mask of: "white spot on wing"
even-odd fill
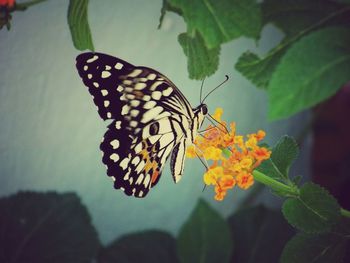
[[[135,85],[135,89],[138,90],[140,90],[144,89],[147,85],[144,83],[138,83]]]
[[[169,96],[173,90],[171,87],[168,87],[168,88],[162,91],[162,95],[165,96]]]
[[[140,161],[140,157],[138,156],[137,156],[132,160],[132,164],[137,165]]]
[[[144,114],[141,121],[142,123],[146,123],[151,120],[157,117],[157,115],[159,115],[163,110],[164,109],[160,106],[156,106],[156,107],[149,110]]]
[[[108,91],[106,89],[102,89],[101,92],[103,96],[104,96],[108,95]]]
[[[144,109],[149,109],[153,108],[156,104],[156,102],[154,101],[149,101],[144,104]]]
[[[135,70],[127,76],[131,77],[135,77],[142,73],[142,70],[140,69],[135,69]]]
[[[152,92],[152,98],[156,100],[159,100],[161,98],[162,94],[160,91],[156,91]]]
[[[126,115],[128,112],[130,108],[128,105],[124,105],[122,108],[121,116],[122,115]]]
[[[118,148],[120,144],[118,140],[116,139],[114,139],[114,140],[110,142],[110,143],[113,148],[113,149],[117,149]]]
[[[93,82],[93,84],[97,89],[99,86],[100,85],[96,82]]]
[[[109,100],[105,100],[104,102],[104,106],[107,107],[110,105],[110,101]]]
[[[114,152],[111,156],[110,154],[110,159],[114,161],[115,162],[117,162],[119,159],[119,155],[115,153]]]
[[[141,151],[142,149],[142,143],[138,143],[135,147],[134,149],[135,153],[137,153]]]
[[[124,86],[118,85],[117,90],[118,92],[122,92],[124,88],[122,87]]]
[[[136,182],[134,183],[137,184],[141,184],[142,180],[143,182],[144,175],[145,174],[141,173],[138,178]]]
[[[87,71],[88,70],[88,66],[86,65],[83,67],[84,71]]]
[[[113,115],[109,112],[107,112],[107,118],[111,118],[112,116]]]
[[[107,78],[112,75],[111,74],[109,71],[103,71],[101,75],[102,78]]]
[[[120,167],[124,170],[126,170],[127,167],[130,159],[126,157],[126,158],[123,159],[120,163]]]
[[[121,121],[116,121],[115,125],[116,129],[119,129],[117,130],[121,129]]]
[[[144,186],[147,188],[150,186],[148,185],[150,181],[150,176],[146,176],[145,180],[144,181]]]
[[[156,78],[156,74],[152,73],[148,75],[147,78],[147,79],[152,80],[154,80]]]
[[[138,100],[132,100],[130,103],[132,107],[137,107],[140,103],[140,101]]]
[[[139,113],[139,111],[135,109],[134,109],[130,111],[130,115],[133,117],[136,117]]]
[[[122,64],[118,62],[117,64],[116,62],[115,69],[119,70],[123,68],[123,64]]]
[[[90,79],[92,78],[92,74],[88,74],[87,76],[89,80]]]
[[[90,63],[98,59],[98,57],[99,56],[95,55],[94,56],[86,61],[88,63]]]

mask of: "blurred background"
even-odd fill
[[[207,189],[202,193],[204,168],[198,160],[186,160],[184,177],[178,185],[174,184],[167,164],[159,183],[144,200],[125,196],[122,191],[115,191],[100,158],[99,144],[108,124],[100,119],[90,96],[75,68],[75,58],[80,52],[74,48],[67,23],[67,1],[49,1],[36,5],[23,12],[14,12],[10,31],[0,30],[0,196],[4,197],[22,190],[76,192],[87,207],[102,243],[105,244],[126,233],[150,229],[162,229],[176,235],[180,227],[189,216],[199,198],[204,198],[221,214],[226,217],[238,208],[254,190],[242,191],[237,189],[229,193],[223,202],[213,201],[213,189]],[[186,57],[176,37],[187,29],[182,17],[172,13],[166,13],[161,29],[157,29],[162,1],[106,1],[91,1],[89,7],[89,20],[96,51],[116,56],[133,64],[154,68],[169,77],[185,95],[194,107],[199,103],[200,82],[188,79]],[[263,55],[281,40],[284,33],[269,23],[263,30],[259,42],[244,38],[222,45],[219,69],[213,76],[205,80],[204,87],[206,93],[223,81],[226,74],[230,76],[230,81],[208,98],[207,105],[212,113],[218,106],[224,109],[223,119],[236,122],[239,134],[253,133],[260,129],[265,130],[267,134],[266,142],[273,145],[281,135],[288,134],[302,140],[301,153],[292,173],[310,177],[310,155],[312,140],[310,133],[302,134],[309,121],[309,113],[305,112],[287,120],[272,122],[267,122],[267,96],[265,92],[256,88],[240,74],[234,70],[234,64],[240,54],[248,49]],[[269,207],[277,207],[281,202],[267,191],[262,191],[253,200],[253,204],[262,203]]]

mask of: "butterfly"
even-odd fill
[[[208,111],[207,106],[202,102],[198,107],[192,108],[189,102],[177,87],[164,75],[153,69],[140,66],[135,66],[118,58],[102,53],[87,52],[77,56],[76,65],[78,72],[93,98],[99,114],[102,119],[111,121],[100,145],[103,156],[102,161],[107,167],[107,173],[114,181],[114,188],[123,190],[125,194],[141,198],[146,196],[151,188],[155,186],[158,182],[167,159],[171,156],[170,161],[171,174],[176,184],[183,176],[184,170],[185,154],[187,147],[193,143]]]

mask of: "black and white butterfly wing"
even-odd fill
[[[83,81],[92,96],[101,118],[105,120],[109,119],[113,120],[104,136],[100,147],[103,153],[103,163],[107,165],[107,174],[115,180],[114,187],[123,190],[128,195],[133,195],[137,197],[144,197],[148,192],[159,180],[164,164],[174,148],[171,165],[175,182],[178,182],[182,174],[185,149],[186,132],[190,129],[190,121],[193,117],[193,112],[191,106],[174,84],[159,72],[145,67],[136,67],[120,59],[105,54],[88,52],[77,56],[76,66]]]

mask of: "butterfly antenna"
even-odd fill
[[[227,82],[229,78],[229,76],[227,75],[225,75],[226,79],[220,84],[212,90],[205,96],[203,100],[201,100],[201,105],[205,100],[206,98],[217,89]]]
[[[229,132],[225,125],[224,125],[220,122],[215,119],[210,113],[207,114],[211,119],[208,118],[208,119],[213,125],[217,127],[213,121],[214,121],[223,127],[228,134],[229,134]]]
[[[205,77],[204,77],[201,84],[200,93],[200,105],[202,102],[202,92],[204,83]]]
[[[206,188],[206,184],[204,184],[204,186],[202,190],[203,193]]]

